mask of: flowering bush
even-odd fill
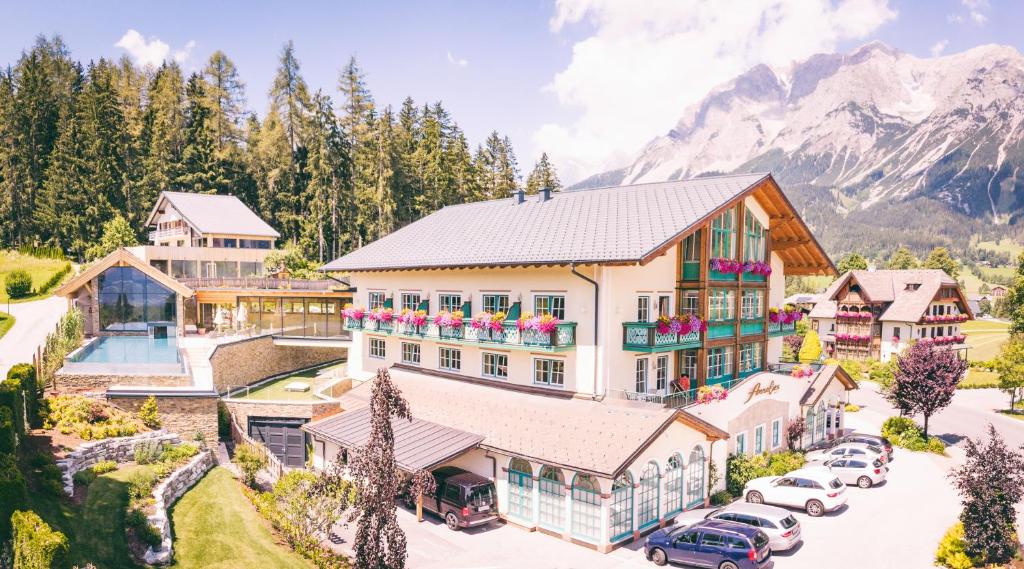
[[[967,320],[967,314],[947,314],[945,315],[927,315],[923,317],[923,322],[928,323],[942,323],[963,322]]]
[[[503,327],[503,323],[506,317],[505,313],[500,311],[493,313],[485,311],[476,314],[471,321],[471,326],[477,330],[485,329],[500,332]]]
[[[384,323],[389,323],[393,321],[394,317],[394,312],[392,308],[378,307],[371,310],[368,315],[370,321]]]
[[[751,261],[741,262],[733,259],[717,258],[713,258],[710,262],[711,269],[717,272],[725,274],[734,274],[749,273],[757,275],[767,276],[771,274],[772,270],[769,263],[758,261]]]
[[[420,310],[414,311],[405,307],[399,314],[396,320],[401,324],[412,326],[417,326],[417,327],[426,325],[427,319],[426,311]]]
[[[769,321],[773,323],[791,324],[803,319],[804,314],[793,305],[789,304],[780,309],[777,307],[771,307],[769,310]]]
[[[956,336],[947,336],[931,338],[923,338],[917,341],[923,344],[943,345],[964,343],[966,339],[966,336],[961,334]]]
[[[790,373],[791,377],[800,378],[811,377],[814,373],[813,369],[808,365],[798,365],[793,367]]]
[[[836,313],[836,319],[847,320],[869,320],[872,318],[872,314],[870,312],[844,311],[840,311]]]
[[[862,342],[865,343],[870,341],[871,336],[866,334],[864,335],[841,333],[837,333],[835,337],[837,341],[860,343]]]
[[[462,327],[464,315],[462,311],[458,310],[450,312],[441,310],[434,317],[434,323],[438,325],[439,328],[448,329],[456,329]]]
[[[664,316],[659,317],[656,323],[656,329],[658,334],[675,334],[686,335],[696,331],[699,332],[707,330],[707,323],[695,315],[691,314],[681,314],[672,317]]]
[[[350,303],[347,303],[343,308],[342,313],[343,317],[350,320],[358,321],[362,321],[366,313],[365,308],[361,307],[357,307]]]
[[[534,330],[543,333],[550,333],[556,330],[559,323],[559,319],[549,314],[545,314],[537,316],[530,312],[526,312],[517,321],[517,326],[520,331],[529,330]]]
[[[719,385],[709,386],[704,385],[698,388],[696,396],[696,403],[703,404],[718,400],[725,400],[728,395],[728,390]]]

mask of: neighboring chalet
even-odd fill
[[[708,477],[712,463],[724,474],[727,454],[785,448],[785,425],[798,415],[809,419],[808,441],[832,436],[842,428],[842,405],[856,384],[834,366],[801,368],[801,376],[779,363],[783,336],[794,331],[795,321],[778,319],[787,275],[835,275],[834,266],[770,174],[750,174],[524,196],[447,207],[322,267],[324,271],[347,275],[357,289],[344,326],[353,332],[348,374],[359,384],[340,398],[343,413],[302,427],[312,437],[315,467],[320,468],[362,444],[373,377],[379,368],[387,368],[421,424],[396,427],[396,452],[405,471],[453,464],[495,480],[501,517],[512,523],[605,551],[671,521],[682,510],[706,505],[711,491]],[[725,406],[703,401],[724,389],[733,392]]]
[[[916,269],[912,270],[854,270],[843,275],[831,285],[810,313],[811,328],[818,332],[824,348],[831,358],[888,361],[913,341],[931,342],[951,349],[966,350],[965,339],[960,330],[960,323],[974,318],[968,300],[956,281],[939,269]]]

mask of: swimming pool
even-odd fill
[[[180,373],[184,371],[182,360],[177,344],[177,338],[172,335],[166,338],[152,338],[145,336],[106,336],[97,338],[67,357],[64,367],[69,371],[125,373]]]

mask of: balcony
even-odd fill
[[[628,391],[621,392],[625,399],[632,401],[639,401],[661,405],[670,408],[677,409],[685,407],[693,403],[696,398],[697,389],[693,388],[685,391],[679,391],[669,394],[647,393],[643,393]]]
[[[725,320],[721,321],[708,322],[708,327],[707,336],[708,340],[715,339],[735,337],[735,322],[732,320]]]
[[[764,331],[764,321],[762,317],[757,319],[746,319],[740,322],[740,332],[741,336],[756,335],[761,335]]]
[[[507,321],[503,323],[500,331],[488,329],[475,329],[467,318],[461,327],[450,328],[442,327],[435,324],[432,317],[428,317],[426,324],[419,326],[405,323],[372,321],[368,318],[358,321],[346,319],[345,328],[349,330],[358,330],[418,339],[427,339],[458,342],[467,345],[499,346],[504,348],[554,352],[570,350],[575,348],[576,322],[560,322],[552,332],[543,332],[536,330],[520,330],[515,321]]]
[[[796,333],[796,322],[791,323],[769,322],[767,328],[769,337],[775,337],[791,335]]]
[[[182,277],[175,279],[184,285],[194,290],[225,289],[268,290],[283,290],[327,292],[338,289],[343,289],[344,285],[340,282],[328,279],[309,280],[301,279],[286,279],[254,276],[252,277]]]
[[[189,236],[189,228],[184,226],[180,227],[176,227],[156,230],[149,233],[149,238],[150,242],[155,242],[162,239],[172,238],[176,237]]]
[[[657,331],[657,324],[652,322],[625,322],[623,326],[623,349],[627,351],[642,352],[659,352],[683,349],[699,348],[701,344],[700,332],[696,331],[685,334],[670,333],[662,334]]]

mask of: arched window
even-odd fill
[[[599,484],[596,479],[588,475],[577,474],[573,481],[572,492],[572,534],[576,537],[593,542],[600,541],[602,523],[601,518],[601,496]]]
[[[658,522],[660,513],[660,503],[659,481],[660,477],[659,468],[656,462],[650,461],[644,468],[641,473],[636,499],[638,508],[638,529],[642,530],[649,526]]]
[[[539,496],[539,523],[548,529],[560,532],[564,530],[565,520],[565,497],[566,491],[564,477],[560,469],[544,465],[541,470],[538,484]]]
[[[684,506],[683,477],[683,461],[681,456],[677,452],[669,457],[664,476],[665,497],[666,509],[666,516],[670,516],[683,510]]]
[[[612,500],[609,517],[609,532],[613,542],[632,535],[633,527],[633,501],[634,497],[633,486],[633,479],[631,474],[627,471],[614,480],[612,488]]]
[[[705,490],[705,472],[704,451],[699,445],[694,447],[689,456],[688,460],[686,476],[686,503],[688,508],[694,507],[704,502]]]
[[[512,458],[509,464],[508,471],[508,491],[509,495],[508,508],[509,515],[528,521],[532,521],[533,484],[532,475],[532,468],[528,461],[518,458]]]

